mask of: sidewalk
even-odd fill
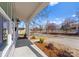
[[[15,51],[14,52],[13,57],[43,57],[38,53],[40,52],[38,52],[30,45],[34,45],[27,39],[19,39],[21,40],[17,40],[16,45]]]
[[[15,51],[13,57],[36,57],[36,55],[31,51],[29,47],[25,46],[23,47],[15,48]]]

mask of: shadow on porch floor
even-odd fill
[[[34,49],[31,45],[32,45],[34,44],[29,41],[31,40],[25,39],[20,39],[16,41],[15,51],[14,52],[13,57],[43,57],[39,52]]]

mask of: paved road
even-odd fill
[[[35,35],[39,36],[37,35],[42,36],[47,36],[48,37],[48,41],[51,42],[55,42],[63,44],[67,46],[73,47],[74,48],[79,49],[79,37],[71,36],[59,35],[48,35],[44,34],[46,35],[42,34],[35,34]]]

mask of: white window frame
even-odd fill
[[[9,32],[8,37],[7,43],[8,43],[6,47],[4,48],[2,53],[2,57],[5,56],[8,50],[13,43],[12,39],[11,38],[11,32],[10,34]],[[0,12],[4,18],[5,17],[8,21],[9,19],[9,22],[13,22],[11,20],[4,11],[0,6]],[[9,23],[10,25],[12,24],[10,23]],[[11,26],[11,28],[12,28],[12,27]]]

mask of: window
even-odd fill
[[[8,20],[1,15],[0,16],[0,52],[4,51],[3,50],[7,45],[8,36],[9,32],[9,20]]]

